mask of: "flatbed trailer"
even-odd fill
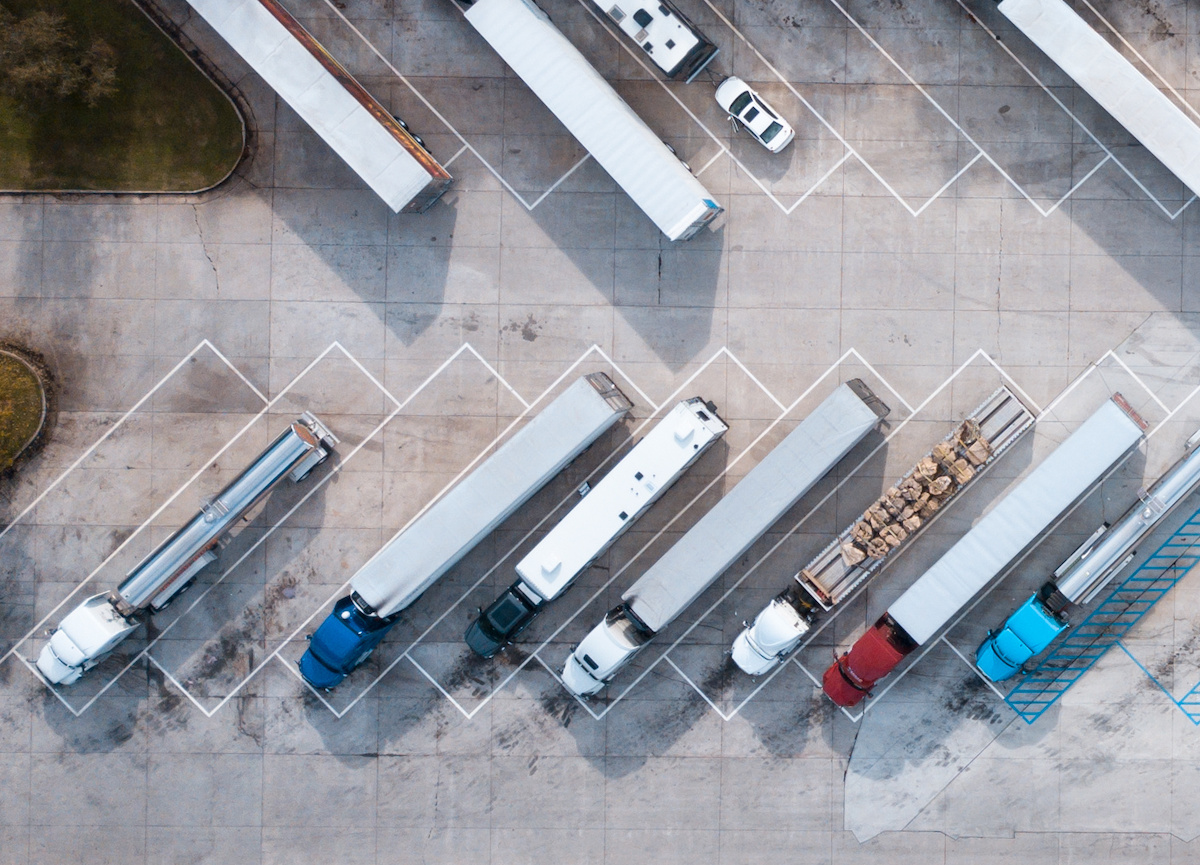
[[[907,655],[936,636],[967,603],[1038,537],[1124,454],[1142,440],[1146,424],[1118,394],[1106,401],[1079,427],[893,603],[887,612],[826,670],[822,680],[825,693],[837,704],[844,707],[856,705],[869,695],[876,682],[891,672]]]
[[[774,668],[799,645],[821,614],[834,608],[885,567],[905,547],[912,543],[968,486],[984,473],[1034,422],[1032,413],[1008,387],[1000,387],[881,497],[849,525],[794,577],[787,587],[734,640],[731,657],[744,672],[757,676]]]
[[[571,653],[563,673],[564,684],[577,695],[596,694],[656,635],[677,618],[852,449],[886,417],[890,409],[859,379],[840,385],[622,595],[622,603],[608,613]]]

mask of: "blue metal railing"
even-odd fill
[[[1197,511],[1135,569],[1085,618],[1066,632],[1066,636],[1029,672],[1021,678],[1004,699],[1018,715],[1031,725],[1046,711],[1150,610],[1200,559],[1200,510]],[[1200,683],[1176,704],[1196,723],[1200,723]]]

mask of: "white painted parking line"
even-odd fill
[[[190,360],[203,348],[211,349],[217,357],[232,368],[227,359],[213,347],[209,340],[203,339],[128,410],[94,443],[90,446],[39,494],[36,498],[5,526],[0,529],[0,540],[27,515],[75,469],[120,428],[124,425],[128,418],[140,408]],[[250,385],[252,391],[266,402],[266,400],[257,389]],[[11,650],[0,658],[0,663],[11,654]],[[241,379],[246,381],[239,371],[235,371]]]
[[[72,711],[79,715],[85,711],[143,657],[165,670],[150,654],[151,649],[249,556],[275,532],[291,515],[329,482],[400,410],[398,402],[395,409],[326,475],[313,485],[310,490],[235,561],[222,571],[221,575],[194,598],[182,614],[166,626],[138,653],[132,658],[94,695],[80,709]],[[36,626],[12,648],[14,652],[40,628],[134,538],[151,525],[155,518],[280,401],[321,361],[336,349],[366,374],[389,399],[396,400],[335,340],[297,375],[258,413],[161,506],[151,515]],[[187,697],[199,707],[197,699],[174,679],[170,677]],[[70,705],[58,690],[48,685],[65,705]],[[18,654],[28,667],[29,661]]]
[[[227,443],[200,466],[183,485],[178,488],[150,514],[144,522],[119,544],[78,584],[0,657],[0,663],[17,652],[18,648],[25,643],[47,624],[54,615],[69,601],[102,569],[117,556],[148,526],[167,508],[235,442],[269,410],[269,402]],[[76,468],[119,428],[131,414],[141,406],[169,380],[202,347],[210,344],[204,340],[180,362],[108,430],[74,462],[30,505],[0,533],[0,538]]]
[[[991,680],[984,676],[974,663],[972,662],[947,639],[945,633],[939,638],[955,655],[959,657],[970,670],[1003,702],[1006,697],[994,684]]]

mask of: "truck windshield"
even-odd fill
[[[609,612],[606,616],[605,622],[613,636],[623,642],[630,648],[636,648],[646,643],[653,638],[654,634],[633,618],[626,605],[622,604]]]
[[[768,143],[775,138],[782,129],[781,124],[773,121],[761,135],[761,139],[764,143]]]
[[[505,592],[486,612],[486,619],[499,636],[508,636],[528,613],[528,609],[509,593]]]

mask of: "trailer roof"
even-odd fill
[[[555,26],[541,9],[528,0],[478,0],[464,15],[489,44],[662,231],[674,240],[706,210],[705,202],[718,209],[712,195]]]
[[[1061,0],[1003,0],[997,8],[1187,186],[1200,195],[1200,127],[1102,36]]]
[[[450,183],[450,175],[404,131],[389,113],[275,0],[187,0],[212,27],[347,164],[395,211],[401,210],[433,183],[439,192]]]
[[[707,410],[702,400],[696,399],[677,404],[516,566],[517,574],[544,598],[552,599],[623,531],[639,518],[640,514],[688,468],[708,446],[726,431],[726,425]]]
[[[390,541],[352,577],[352,588],[384,618],[406,607],[631,408],[631,404],[606,375],[593,374],[577,380],[481,464]]]
[[[979,591],[995,578],[1008,563],[1045,531],[1049,524],[1092,485],[1115,461],[1142,439],[1142,427],[1122,408],[1110,398],[930,568],[887,611],[919,645],[934,635]]]
[[[636,616],[656,633],[676,618],[846,454],[874,428],[882,416],[847,384],[839,386],[645,573],[623,596]]]

